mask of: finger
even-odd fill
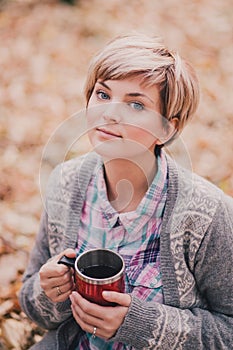
[[[44,290],[48,290],[54,288],[54,287],[69,284],[74,284],[74,280],[72,272],[69,270],[67,271],[65,271],[65,273],[61,275],[62,274],[58,274],[58,275],[54,277],[53,275],[52,277],[42,273],[44,271],[40,272],[40,282],[41,286]]]
[[[115,328],[108,324],[106,325],[101,319],[95,318],[91,319],[85,318],[83,318],[83,315],[79,313],[79,312],[75,307],[75,305],[71,304],[72,314],[73,312],[73,317],[83,330],[89,333],[93,334],[94,328],[95,327],[96,328],[95,335],[104,339],[110,339],[116,332],[117,328]]]
[[[59,261],[63,255],[64,255],[70,258],[75,258],[76,256],[77,255],[75,250],[71,248],[67,248],[67,249],[63,251],[56,256],[56,261]]]
[[[60,302],[64,301],[68,299],[73,290],[72,288],[67,288],[67,285],[64,290],[64,286],[58,286],[56,287],[55,287],[45,290],[44,291],[47,297],[53,302]]]
[[[98,336],[107,339],[111,338],[115,333],[123,321],[124,318],[127,311],[126,307],[119,306],[113,307],[105,306],[101,306],[89,302],[80,296],[77,292],[73,292],[70,296],[71,303],[73,315],[77,322],[84,330],[89,332],[90,325],[97,327],[98,332]]]
[[[131,298],[129,294],[122,293],[111,291],[103,291],[102,295],[105,300],[111,302],[115,303],[122,306],[129,307],[131,303]]]
[[[87,322],[91,323],[97,320],[97,319],[102,320],[105,313],[106,313],[106,309],[103,307],[97,304],[90,302],[81,296],[78,292],[74,291],[70,297],[71,301],[79,315],[87,320]],[[87,319],[88,316],[88,321]]]
[[[71,270],[69,270],[64,273],[65,274],[58,276],[60,277],[54,277],[50,279],[50,284],[52,287],[65,285],[67,284],[74,283],[74,278],[73,274]]]
[[[54,286],[52,289],[56,289],[58,292],[58,294],[62,293],[63,294],[69,292],[71,293],[74,289],[74,287],[75,287],[73,282],[71,281],[67,283]]]
[[[73,303],[71,303],[73,314],[74,315],[76,320],[80,325],[83,329],[85,325],[86,326],[85,330],[88,331],[88,326],[93,325],[98,326],[99,329],[101,326],[101,321],[100,319],[87,314],[77,305]]]
[[[67,266],[63,265],[58,265],[56,261],[52,260],[42,266],[39,271],[40,279],[43,280],[47,280],[59,277],[59,278],[69,271],[69,269]]]
[[[98,317],[92,316],[94,315],[89,314],[84,310],[80,306],[76,301],[77,301],[76,294],[78,294],[77,292],[73,292],[70,296],[72,313],[76,321],[80,326],[81,328],[87,332],[92,333],[95,326],[98,330],[99,336],[103,336],[101,329],[103,328],[103,320]]]
[[[65,265],[61,264],[57,264],[57,261],[58,263],[60,257],[64,255],[63,253],[66,253],[70,256],[68,257],[76,256],[76,254],[74,250],[72,249],[68,249],[51,259],[45,264],[41,267],[39,272],[41,280],[42,279],[46,279],[63,276],[63,275],[69,271],[71,271],[73,274],[73,269]]]
[[[52,301],[55,302],[62,302],[68,299],[70,295],[72,292],[72,291],[70,288],[68,291],[64,292],[63,291],[62,287],[59,287],[59,292],[60,290],[59,294],[57,288],[53,289],[54,294],[53,295],[51,298]],[[60,293],[61,291],[61,295]]]
[[[73,313],[73,317],[74,317],[76,321],[83,330],[89,333],[93,333],[94,327],[98,328],[100,331],[100,328],[89,323],[81,317],[80,316],[75,307],[72,303],[71,305],[72,313]],[[97,336],[97,331],[96,334]]]
[[[61,253],[54,257],[54,263],[55,263],[57,268],[62,272],[62,271],[73,270],[72,268],[64,264],[58,264],[59,261],[64,255],[69,258],[75,258],[77,255],[74,249],[69,248],[65,250],[61,252]],[[59,269],[58,267],[59,265]]]

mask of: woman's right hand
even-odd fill
[[[49,260],[47,263],[43,265],[39,271],[40,283],[41,287],[44,291],[47,297],[53,302],[62,302],[66,300],[70,295],[74,289],[74,284],[73,269],[66,266],[62,264],[58,264],[59,259],[64,255],[68,257],[72,258],[76,257],[76,252],[72,249],[66,249],[66,250]]]

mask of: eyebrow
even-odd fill
[[[137,92],[134,92],[126,94],[127,96],[132,97],[142,97],[147,98],[153,105],[154,103],[154,102],[151,98],[144,94]],[[103,81],[97,81],[97,83],[98,83],[110,91],[111,91],[111,88]]]
[[[151,98],[146,95],[141,93],[136,92],[134,93],[128,93],[127,96],[134,97],[142,97],[147,98],[153,105],[154,103],[154,102]]]
[[[97,83],[98,83],[104,87],[109,90],[111,90],[111,88],[103,81],[97,81]]]

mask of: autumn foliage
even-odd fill
[[[198,73],[202,95],[200,106],[196,115],[179,140],[169,151],[181,162],[217,185],[230,195],[233,196],[233,170],[232,153],[233,147],[232,64],[232,4],[230,0],[158,1],[128,0],[80,0],[71,5],[64,1],[0,0],[0,158],[0,215],[0,349],[27,349],[41,338],[43,331],[28,320],[19,307],[17,296],[21,283],[21,279],[38,227],[41,210],[43,205],[40,182],[41,168],[47,174],[60,159],[65,143],[70,138],[69,129],[64,135],[60,135],[53,141],[55,145],[49,155],[43,157],[46,144],[60,124],[84,107],[83,89],[88,63],[92,55],[115,35],[134,30],[152,33],[163,36],[166,44],[191,61]],[[75,152],[82,154],[89,148],[84,134]]]

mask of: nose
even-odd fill
[[[107,122],[118,123],[121,121],[122,117],[122,104],[117,102],[112,102],[104,105],[103,115],[103,119]]]

